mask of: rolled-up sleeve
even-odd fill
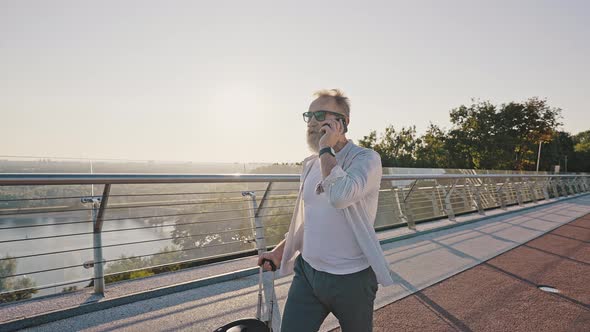
[[[343,209],[360,200],[370,192],[379,189],[382,175],[382,168],[380,155],[371,149],[361,153],[355,157],[350,166],[345,172],[340,165],[336,165],[331,171],[329,175],[323,180],[323,185],[329,198],[329,202],[334,208]]]

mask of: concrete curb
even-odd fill
[[[36,326],[84,314],[102,310],[135,302],[201,287],[245,277],[255,274],[260,270],[257,268],[250,268],[197,280],[159,288],[111,299],[102,299],[95,302],[86,303],[76,307],[67,308],[29,317],[22,317],[18,319],[0,324],[0,331],[13,331]]]

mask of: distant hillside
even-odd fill
[[[161,173],[184,174],[190,173],[207,174],[240,173],[249,173],[261,167],[273,166],[269,163],[194,163],[190,162],[180,163],[147,161],[147,162],[94,161],[92,161],[92,173]],[[90,173],[91,166],[89,161],[79,161],[40,159],[38,160],[0,160],[0,173]]]

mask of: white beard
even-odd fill
[[[325,134],[318,131],[312,131],[308,130],[307,133],[307,143],[310,150],[315,153],[319,153],[319,142],[320,138]]]

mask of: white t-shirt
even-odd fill
[[[303,192],[304,212],[304,227],[302,255],[306,262],[310,264],[316,270],[340,275],[354,273],[365,269],[370,266],[359,245],[341,209],[336,209],[330,205],[326,191],[318,195],[315,190],[317,185],[322,179],[321,174],[320,163],[316,162],[305,181]]]

